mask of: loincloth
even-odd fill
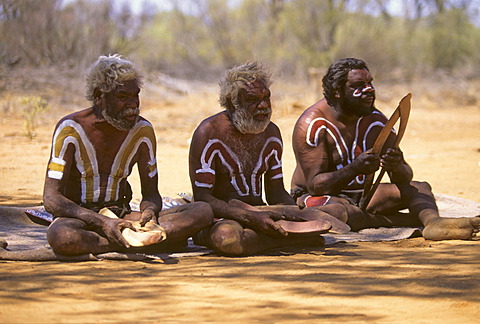
[[[356,190],[344,190],[337,195],[333,196],[334,195],[329,195],[313,196],[309,194],[305,194],[301,196],[297,199],[297,204],[300,206],[308,207],[323,206],[328,204],[332,197],[337,197],[346,199],[351,205],[359,206],[362,198],[363,193],[363,189]]]

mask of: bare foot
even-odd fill
[[[423,237],[428,240],[466,240],[472,238],[475,233],[479,232],[480,224],[480,215],[475,217],[455,218],[446,218],[438,217],[428,222],[423,231]]]

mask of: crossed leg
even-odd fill
[[[125,252],[129,250],[124,247],[120,246],[109,241],[101,230],[92,228],[80,220],[71,218],[58,218],[51,224],[47,230],[47,239],[53,250],[58,253],[65,255],[98,254],[113,251],[120,251]],[[202,229],[208,227],[213,221],[213,213],[209,204],[202,202],[197,202],[172,208],[161,212],[158,218],[159,225],[165,229],[166,235],[166,240],[155,245],[155,247],[162,246],[166,247],[175,246]],[[141,213],[137,212],[133,212],[124,219],[135,221],[140,219]],[[135,251],[139,249],[132,248],[131,251]]]
[[[386,184],[381,184],[370,202],[367,212],[377,216],[386,215],[378,218],[389,222],[394,226],[424,226],[423,235],[426,240],[439,240],[470,239],[479,231],[480,225],[480,217],[449,218],[440,216],[431,187],[427,182],[413,181],[404,185]],[[410,213],[401,213],[398,211],[407,207]]]
[[[220,220],[214,224],[211,228],[201,231],[195,238],[195,243],[204,245],[213,249],[220,254],[234,256],[239,256],[252,255],[272,249],[285,247],[298,246],[323,246],[325,242],[324,238],[319,235],[306,236],[296,236],[292,235],[276,238],[261,234],[249,228],[245,228],[239,223],[233,220]]]
[[[55,252],[63,255],[67,255],[98,254],[116,250],[117,246],[110,243],[103,233],[95,231],[84,222],[78,219],[61,217],[54,220],[47,229],[47,239],[50,245]]]
[[[158,219],[158,224],[165,229],[167,236],[166,243],[184,241],[195,234],[213,223],[213,212],[209,204],[204,202],[194,202],[192,203],[186,204],[168,209],[160,212]]]

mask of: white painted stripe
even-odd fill
[[[61,165],[63,165],[63,167],[66,163],[66,161],[60,158],[54,157],[52,157],[51,160],[51,162]]]
[[[202,183],[195,181],[195,186],[200,187],[208,188],[212,188],[214,186],[211,184]]]
[[[63,172],[57,171],[49,170],[47,174],[49,178],[59,180],[61,180],[63,176]]]

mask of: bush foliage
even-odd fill
[[[68,68],[84,68],[102,54],[119,53],[132,59],[147,69],[179,76],[208,80],[217,78],[220,71],[231,66],[253,60],[261,60],[281,75],[292,77],[306,77],[310,68],[324,69],[334,60],[341,57],[355,56],[366,60],[378,78],[408,80],[420,76],[441,73],[457,74],[476,79],[480,68],[480,56],[476,53],[480,47],[480,29],[478,25],[478,0],[409,0],[403,1],[379,0],[166,0],[167,7],[156,6],[156,1],[143,0],[141,10],[134,11],[127,1],[99,0],[0,0],[0,65],[9,68],[52,65]],[[394,3],[401,5],[393,10]]]

